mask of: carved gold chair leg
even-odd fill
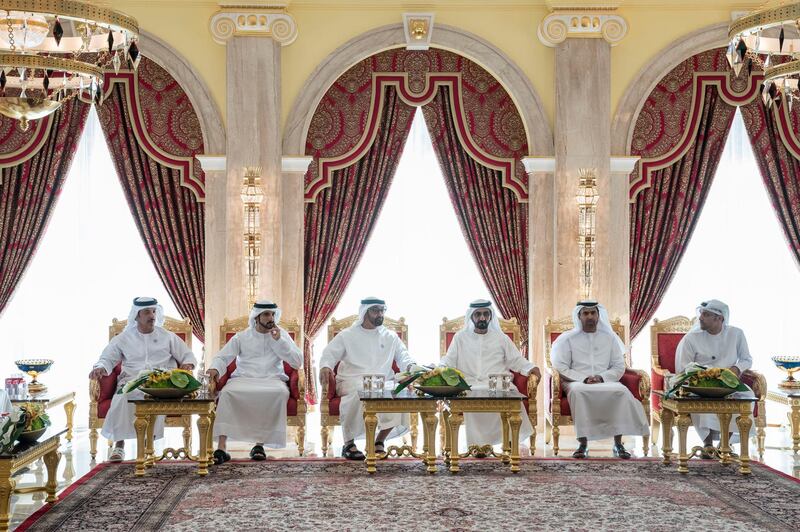
[[[551,443],[552,425],[549,420],[545,417],[545,444],[548,445]]]
[[[89,434],[90,446],[90,450],[91,460],[94,461],[96,460],[97,449],[97,445],[99,437],[98,432],[96,428],[91,428]]]
[[[758,449],[759,457],[762,458],[765,450],[765,429],[762,425],[757,428],[757,445]]]
[[[417,448],[418,436],[418,426],[419,418],[417,413],[411,413],[409,417],[410,417],[410,430],[411,448],[416,452]]]
[[[328,450],[329,446],[329,427],[323,424],[321,428],[321,438],[322,456],[327,457]]]
[[[183,438],[184,448],[187,453],[191,453],[192,443],[192,427],[191,429],[192,419],[190,415],[186,415],[181,418],[183,429]]]
[[[649,452],[650,442],[649,444],[650,437],[646,435],[644,436],[643,437],[643,453],[646,458],[649,454]]]
[[[658,437],[660,433],[661,429],[661,425],[659,420],[654,413],[651,417],[651,438],[653,445],[658,445]]]
[[[299,456],[304,456],[305,450],[304,444],[305,436],[305,422],[301,419],[297,428],[295,439],[297,445],[298,451]]]
[[[559,448],[559,440],[560,430],[558,426],[557,421],[554,420],[552,426],[552,433],[553,451],[555,456],[558,456]]]
[[[529,416],[529,420],[531,424],[532,428],[532,433],[529,439],[530,453],[531,457],[533,457],[535,453],[536,447],[536,442],[537,430],[536,425],[537,423],[536,416]]]

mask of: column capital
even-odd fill
[[[234,36],[264,37],[271,38],[283,46],[291,44],[298,37],[297,26],[293,17],[286,10],[285,6],[243,5],[234,5],[228,6],[222,5],[220,10],[213,15],[210,20],[210,28],[213,39],[218,43],[223,45]]]
[[[545,17],[540,24],[537,31],[537,36],[542,43],[549,47],[554,47],[563,42],[568,38],[602,38],[612,46],[616,45],[626,36],[628,29],[627,21],[621,16],[613,13],[613,9],[602,9],[576,8],[567,10],[557,10]]]

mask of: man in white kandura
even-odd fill
[[[357,392],[361,388],[363,375],[382,375],[388,380],[394,380],[393,361],[401,371],[416,370],[417,366],[409,354],[405,345],[396,333],[384,327],[385,300],[371,297],[361,300],[358,317],[352,326],[338,333],[324,350],[320,362],[320,382],[327,382],[337,365],[336,378],[336,392],[341,397],[340,417],[344,441],[342,456],[351,460],[362,460],[366,457],[356,446],[355,439],[363,438],[365,434],[362,405]],[[385,439],[403,435],[409,428],[408,414],[378,414],[378,433],[376,437],[375,448],[376,453],[385,452]]]
[[[622,445],[622,435],[645,436],[649,434],[648,423],[641,404],[619,380],[625,372],[625,346],[612,329],[605,308],[594,301],[584,301],[578,303],[573,312],[573,329],[560,335],[553,344],[551,356],[552,364],[562,377],[562,386],[566,389],[579,446],[573,454],[573,458],[586,458],[588,454],[588,441],[614,437],[613,454],[620,458],[628,459],[632,456]]]
[[[117,382],[118,390],[145,370],[179,368],[191,371],[196,363],[196,358],[190,349],[177,335],[162,328],[164,321],[163,310],[155,298],[139,297],[134,299],[124,331],[112,339],[89,375],[90,379],[99,379],[110,374],[121,361],[122,367]],[[135,406],[128,400],[145,397],[139,389],[125,394],[118,393],[114,395],[101,432],[103,436],[116,442],[109,456],[109,461],[116,462],[124,460],[124,440],[136,438],[134,426]],[[157,416],[154,431],[156,438],[163,438],[164,416]]]
[[[10,413],[12,410],[12,404],[9,397],[8,393],[4,390],[0,390],[0,413]]]
[[[468,383],[474,389],[488,389],[488,378],[490,374],[509,374],[513,371],[525,375],[535,374],[540,380],[540,371],[532,363],[523,357],[511,339],[501,330],[499,321],[491,303],[485,299],[471,302],[465,316],[464,326],[453,338],[445,356],[440,361],[441,366],[453,367],[463,372]],[[502,429],[500,416],[493,413],[464,413],[464,419],[468,445],[494,445],[502,442]],[[527,439],[534,432],[523,405],[522,410],[522,423],[519,436],[521,442]]]
[[[729,325],[729,306],[720,301],[712,299],[701,303],[696,309],[698,317],[696,325],[683,338],[676,349],[676,372],[681,373],[692,363],[708,367],[728,368],[739,376],[752,367],[752,360],[744,334],[741,329]],[[702,458],[711,459],[714,455],[708,450],[713,447],[713,442],[720,439],[720,427],[718,417],[714,414],[691,414],[692,422],[706,449],[701,454]],[[738,440],[738,431],[734,431],[731,437],[731,444]],[[739,418],[737,414],[730,419],[732,423]]]
[[[282,448],[286,446],[286,431],[287,401],[290,394],[283,362],[288,363],[292,368],[299,369],[303,361],[302,352],[286,331],[277,325],[280,319],[281,311],[276,303],[260,299],[255,303],[249,315],[249,327],[235,335],[215,357],[207,373],[216,383],[220,375],[224,375],[230,362],[236,360],[236,368],[220,393],[213,433],[218,437],[218,448],[214,453],[214,463],[220,464],[231,459],[226,450],[227,438],[256,442],[249,455],[254,460],[266,460],[265,446],[271,448]]]

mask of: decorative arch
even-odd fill
[[[553,154],[553,134],[540,99],[526,75],[500,50],[478,36],[458,28],[437,24],[432,34],[431,46],[437,48],[456,52],[481,66],[496,78],[508,93],[520,114],[531,154],[545,156]],[[291,108],[284,131],[283,150],[284,155],[299,155],[305,153],[305,143],[314,113],[328,90],[344,72],[368,57],[389,49],[404,47],[406,43],[402,24],[393,24],[371,30],[352,39],[327,56],[308,78]]]

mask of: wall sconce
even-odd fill
[[[595,223],[596,213],[596,207],[598,200],[596,169],[579,169],[580,178],[576,196],[576,201],[578,205],[578,225],[579,267],[580,293],[581,299],[589,299],[591,295],[592,282],[596,241],[596,227]]]
[[[260,225],[260,207],[264,199],[264,195],[261,186],[261,167],[246,167],[241,196],[244,207],[244,253],[248,309],[252,307],[255,302],[258,288],[259,274],[259,266],[261,238]]]

